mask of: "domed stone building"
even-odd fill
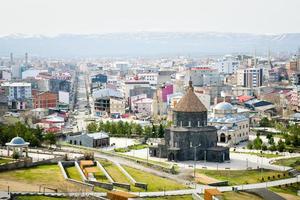
[[[218,139],[218,143],[223,146],[231,146],[241,143],[239,142],[247,141],[249,138],[249,117],[243,114],[239,113],[238,112],[237,108],[226,102],[222,102],[218,104],[213,108],[213,111],[209,117],[208,118],[208,125],[217,127]]]
[[[195,94],[191,80],[186,93],[177,104],[173,110],[173,125],[165,130],[165,134],[164,141],[156,146],[150,146],[150,156],[163,158],[167,158],[171,161],[201,160],[216,162],[223,162],[230,159],[229,156],[229,148],[217,146],[217,129],[213,126],[207,126],[207,109]]]

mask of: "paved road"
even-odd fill
[[[264,188],[259,188],[261,189],[256,189],[246,190],[249,192],[256,194],[260,196],[265,200],[284,200],[286,199],[277,194],[269,190]]]

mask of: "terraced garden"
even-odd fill
[[[76,167],[75,166],[71,166],[69,167],[65,167],[65,170],[69,178],[79,181],[82,181],[82,179]]]
[[[104,168],[105,168],[108,173],[112,178],[115,182],[124,183],[130,183],[130,182],[126,176],[122,173],[118,167],[111,162],[107,160],[99,160],[99,161]]]

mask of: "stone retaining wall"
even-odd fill
[[[73,161],[66,161],[64,162],[58,162],[58,164],[60,168],[62,173],[65,180],[78,184],[87,186],[92,188],[93,190],[94,186],[94,185],[87,183],[79,181],[69,178],[65,170],[65,167],[74,166],[75,164],[75,162]]]
[[[131,187],[130,184],[125,183],[113,182],[113,185],[119,187],[127,189],[129,192]]]
[[[25,159],[13,161],[5,164],[1,164],[0,167],[0,172],[5,171],[17,169],[21,168],[30,167],[32,163],[32,159],[30,158],[25,158]]]
[[[86,182],[96,186],[98,186],[105,189],[109,190],[113,190],[113,184],[111,183],[107,183],[95,181],[88,180],[87,182],[86,180]]]

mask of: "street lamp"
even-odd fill
[[[196,178],[196,162],[197,158],[196,160],[196,155],[197,151],[196,151],[198,146],[199,148],[201,145],[202,144],[199,145],[194,147],[194,178]]]

